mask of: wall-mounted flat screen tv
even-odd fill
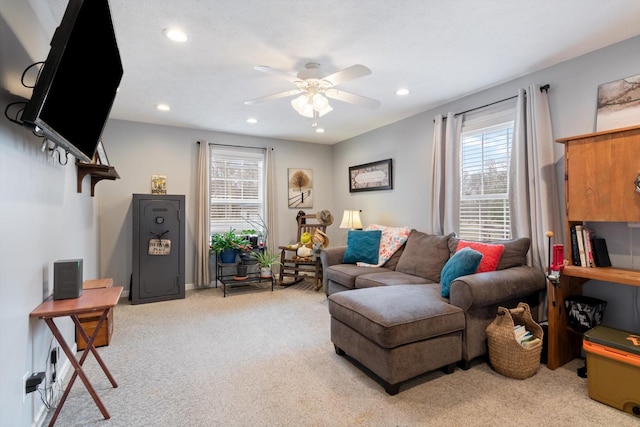
[[[27,126],[75,156],[80,161],[91,162],[108,118],[123,74],[123,68],[116,39],[108,0],[70,0],[61,22],[52,39],[49,53],[35,84],[32,96],[22,114],[21,121]]]

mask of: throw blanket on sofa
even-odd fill
[[[403,246],[407,239],[411,231],[409,227],[388,227],[383,225],[371,224],[365,230],[382,230],[379,249],[378,263],[374,265],[362,262],[357,262],[357,266],[370,267],[379,267],[385,264],[397,250]]]

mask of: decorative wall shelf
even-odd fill
[[[100,181],[104,179],[115,180],[121,178],[113,166],[109,166],[97,164],[80,162],[76,161],[77,171],[77,192],[82,193],[82,180],[87,175],[91,175],[91,195],[93,198],[95,185]]]

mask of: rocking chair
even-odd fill
[[[321,287],[322,269],[320,257],[315,252],[308,256],[298,256],[298,246],[288,246],[278,246],[281,251],[281,255],[278,282],[280,286],[290,286],[311,277],[314,279],[314,288],[317,290]],[[300,215],[296,218],[298,224],[296,238],[297,243],[300,243],[303,233],[308,233],[312,237],[317,229],[326,232],[326,226],[318,222],[316,213],[307,215]],[[294,280],[285,282],[284,277],[290,277]]]

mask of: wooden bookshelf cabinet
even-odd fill
[[[570,227],[584,222],[640,222],[640,195],[635,188],[635,182],[640,174],[640,125],[565,138],[556,139],[565,146],[565,207],[566,219],[565,258],[571,260],[572,255]],[[640,287],[640,271],[611,267],[598,267],[592,268],[569,265],[565,267],[560,277],[560,286],[554,289],[550,284],[549,293],[548,368],[555,369],[580,356],[582,345],[582,334],[573,330],[569,326],[564,301],[568,297],[582,294],[582,284],[589,280],[596,280]]]

